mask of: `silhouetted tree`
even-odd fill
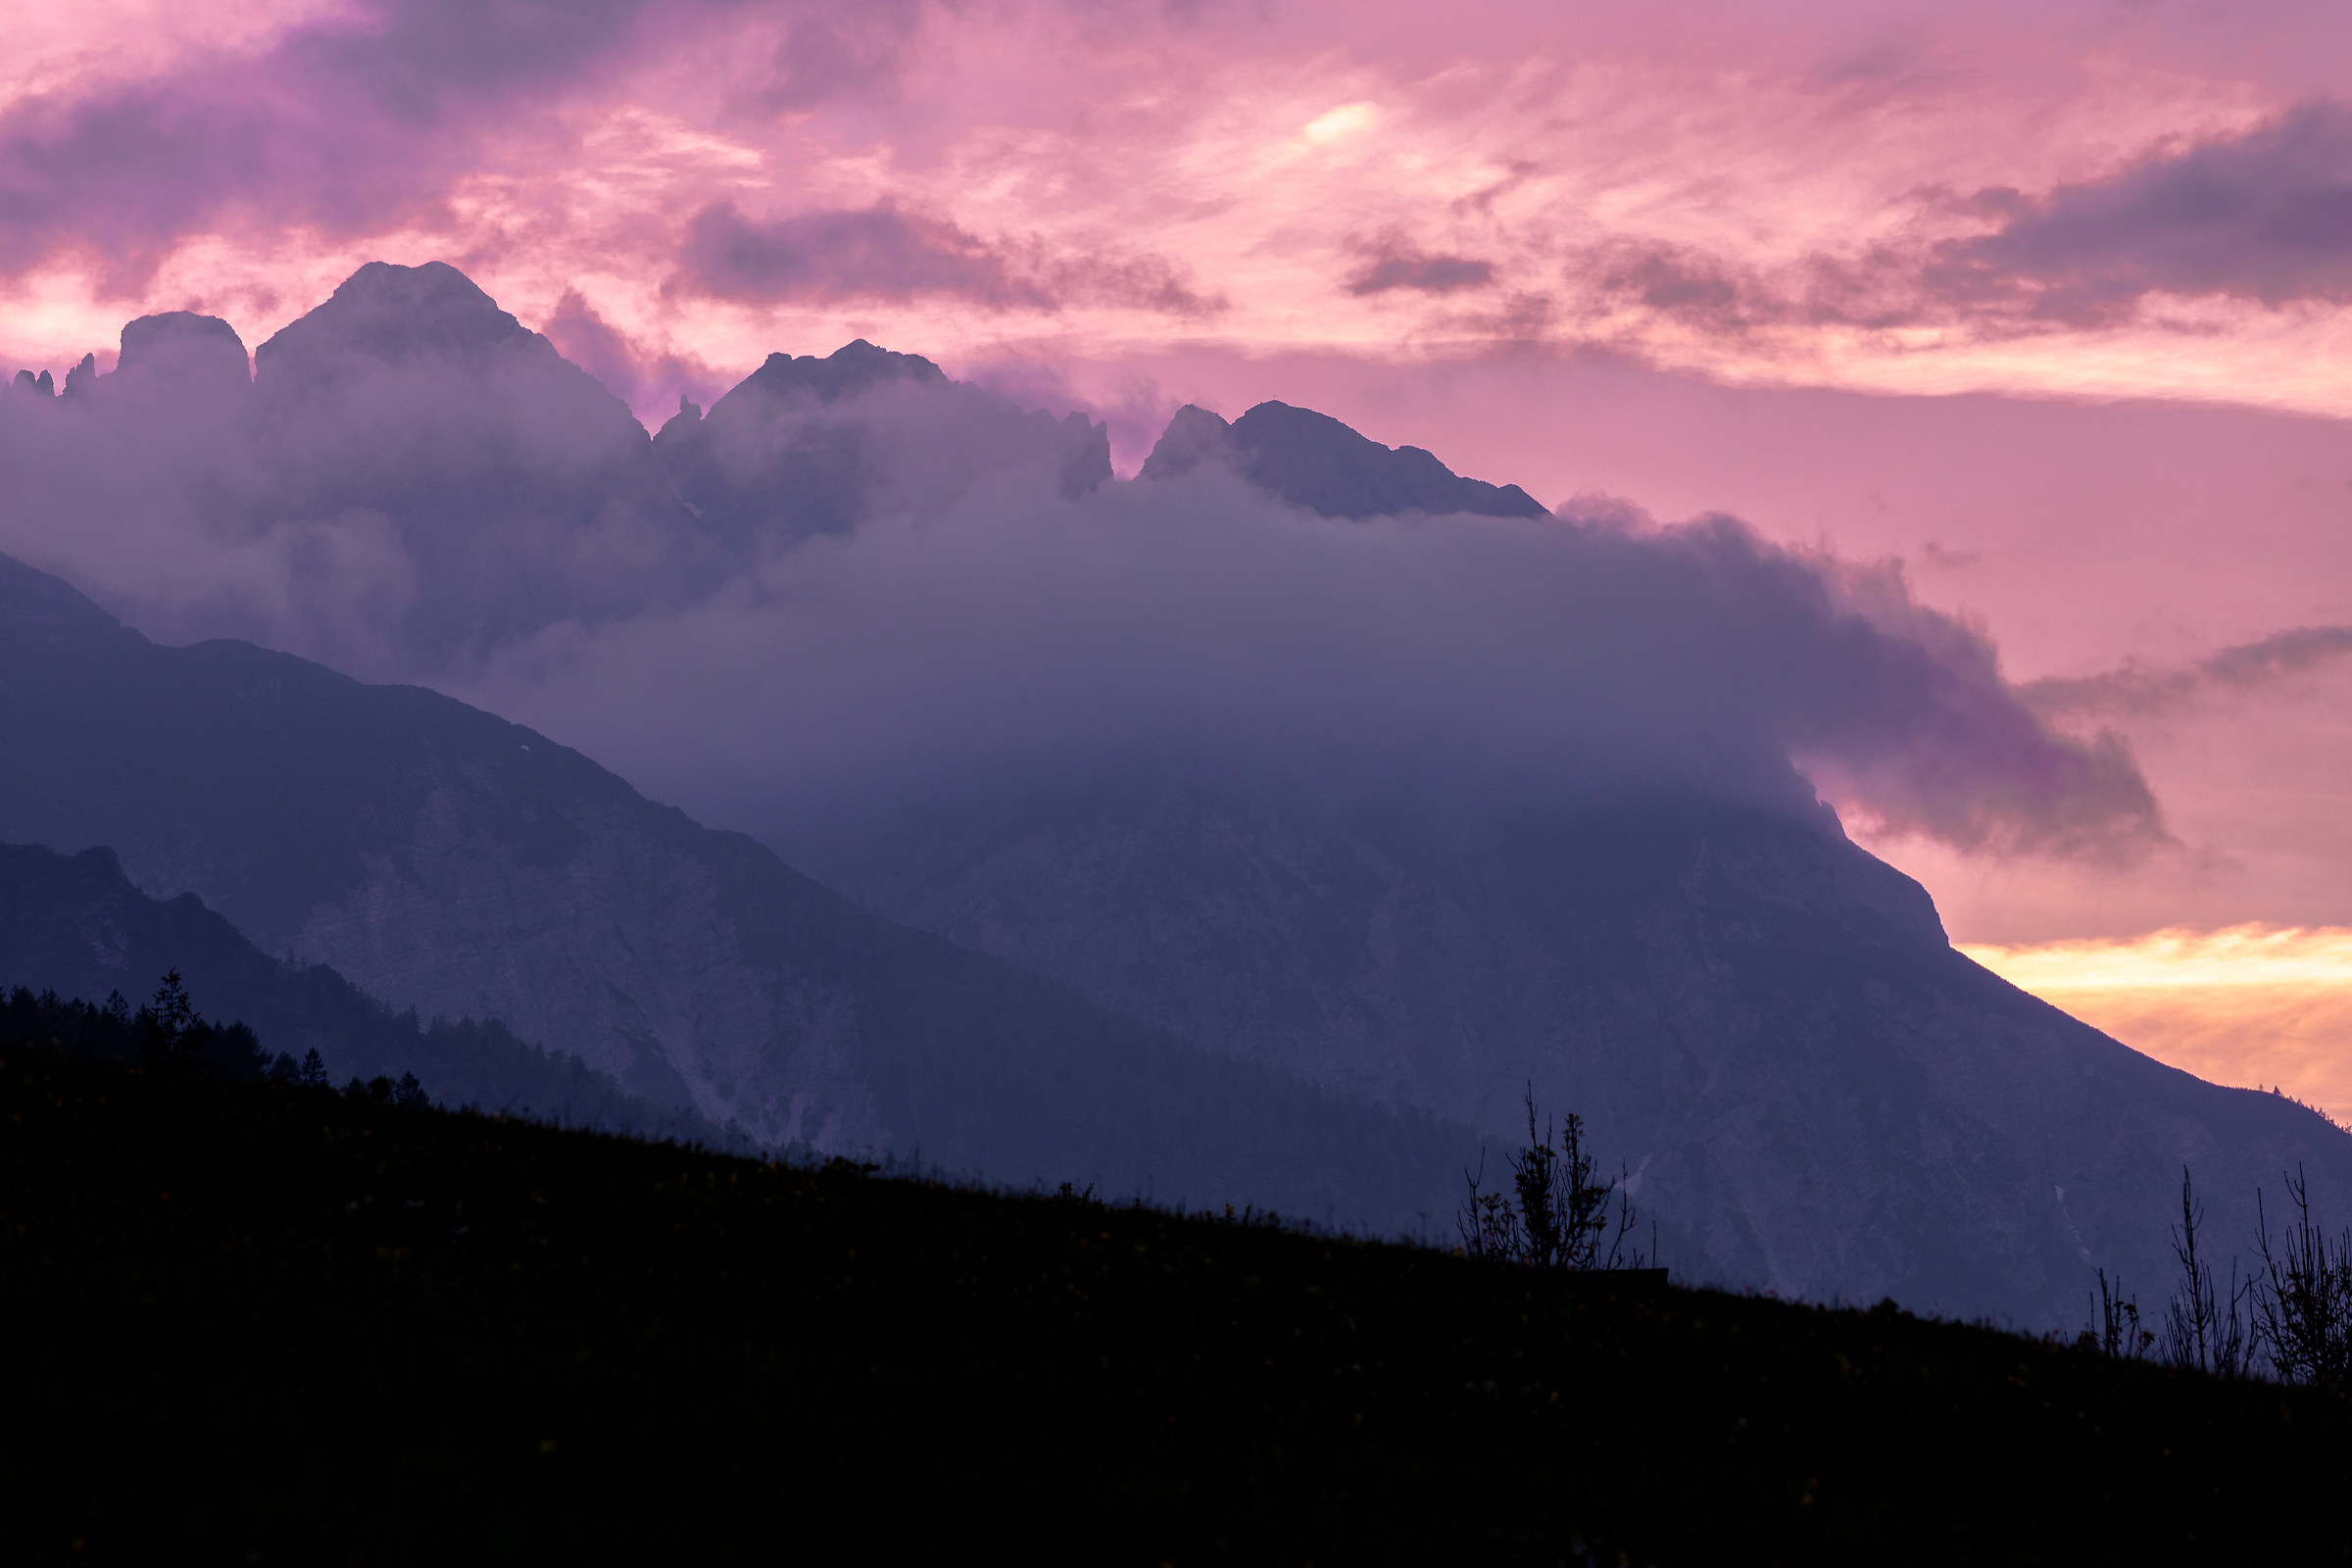
[[[1540,1111],[1529,1085],[1525,1099],[1529,1143],[1508,1156],[1512,1175],[1508,1191],[1487,1191],[1484,1186],[1484,1151],[1478,1173],[1464,1172],[1470,1190],[1456,1223],[1466,1253],[1501,1258],[1543,1268],[1585,1270],[1643,1267],[1645,1255],[1625,1246],[1635,1215],[1625,1192],[1624,1171],[1615,1182],[1595,1179],[1595,1160],[1586,1147],[1584,1123],[1574,1112],[1566,1115],[1554,1150],[1548,1123],[1539,1131]]]
[[[142,1065],[182,1071],[193,1064],[190,1050],[192,1034],[202,1022],[196,1015],[178,970],[167,971],[151,1003],[137,1013],[134,1023],[140,1037],[139,1057]]]
[[[2352,1231],[2343,1232],[2332,1244],[2311,1215],[2307,1180],[2301,1166],[2285,1183],[2295,1213],[2275,1244],[2259,1190],[2257,1249],[2264,1268],[2255,1293],[2254,1331],[2277,1376],[2284,1382],[2343,1387],[2352,1381]]]
[[[2218,1296],[2212,1266],[2199,1255],[2198,1240],[2203,1221],[2203,1207],[2195,1201],[2189,1170],[2183,1165],[2181,1193],[2181,1222],[2173,1232],[2173,1248],[2182,1272],[2182,1281],[2168,1306],[2163,1329],[2164,1359],[2172,1366],[2232,1378],[2249,1373],[2249,1329],[2242,1309],[2252,1282],[2241,1290],[2233,1258],[2228,1297]]]
[[[394,1104],[406,1108],[426,1108],[432,1103],[430,1098],[413,1072],[405,1072],[392,1089],[391,1100]]]
[[[2078,1337],[2077,1344],[2116,1358],[2137,1359],[2156,1344],[2156,1334],[2144,1328],[2135,1298],[2124,1294],[2120,1275],[2111,1283],[2103,1267],[2097,1271],[2099,1295],[2099,1319]]]
[[[299,1082],[303,1087],[327,1088],[330,1081],[320,1054],[316,1048],[308,1050],[300,1065]]]

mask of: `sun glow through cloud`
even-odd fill
[[[2169,928],[2125,941],[2070,941],[2029,946],[1965,946],[1959,951],[2017,985],[2152,1056],[2213,1081],[2245,1087],[2280,1089],[2342,1119],[2352,1115],[2352,927],[2282,928],[2249,924],[2213,931]]]

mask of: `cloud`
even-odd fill
[[[1364,264],[1348,278],[1348,293],[1361,296],[1402,288],[1436,295],[1488,286],[1493,280],[1494,269],[1491,262],[1458,255],[1422,251],[1393,232],[1366,247]]]
[[[2226,295],[2277,306],[2299,300],[2352,301],[2352,110],[2332,102],[2307,103],[2242,134],[2150,154],[2107,178],[2060,186],[2036,198],[2000,188],[1980,193],[1978,205],[2006,219],[1992,233],[1941,245],[1926,279],[1946,296],[2009,298],[2037,318],[2078,325],[2100,324],[2126,315],[2150,294]]]
[[[862,210],[819,210],[759,222],[748,219],[730,202],[709,205],[693,220],[681,255],[681,279],[691,287],[721,298],[766,302],[796,298],[829,300],[860,298],[902,301],[924,295],[951,294],[993,308],[1054,309],[1059,302],[1039,279],[1021,275],[1003,253],[950,221],[903,212],[887,200]]]
[[[1662,320],[1720,339],[1751,336],[1758,328],[1953,328],[1974,339],[2000,339],[2134,322],[2149,296],[2232,297],[2269,305],[2352,302],[2352,108],[2327,102],[2303,105],[2248,131],[2184,147],[2168,141],[2111,175],[2034,193],[1994,186],[1965,196],[1935,187],[1915,191],[1896,207],[1904,220],[1887,234],[1847,252],[1825,248],[1765,264],[1751,264],[1700,247],[1628,235],[1578,248],[1566,262],[1566,279],[1589,319],[1618,312]]]
[[[651,0],[371,0],[297,26],[257,55],[198,55],[162,76],[74,93],[70,85],[14,103],[0,117],[0,268],[15,272],[65,252],[87,253],[116,289],[136,290],[176,240],[245,219],[267,226],[309,225],[333,233],[377,232],[439,198],[458,172],[471,166],[483,131],[577,87],[621,59],[652,16],[673,24],[689,13]]]
[[[2185,666],[2160,666],[2137,662],[2087,677],[2048,677],[2021,687],[2021,695],[2036,711],[2053,716],[2077,714],[2144,715],[2184,710],[2219,691],[2245,693],[2302,674],[2352,655],[2352,626],[2324,625],[2291,628],[2252,643],[2232,646]]]
[[[1691,247],[1627,240],[1592,248],[1570,261],[1570,274],[1614,306],[1630,305],[1655,316],[1720,335],[1740,332],[1761,319],[1786,318],[1789,311],[1747,270]]]
[[[902,302],[928,296],[952,297],[992,310],[1054,311],[1071,304],[1109,303],[1182,316],[1211,313],[1223,305],[1191,290],[1174,265],[1151,256],[1053,256],[1039,243],[1019,244],[986,240],[947,220],[907,211],[887,199],[865,208],[813,210],[767,220],[749,219],[731,201],[707,205],[690,223],[674,286],[725,299],[770,303],[783,300],[876,300]]]
[[[904,57],[920,28],[926,9],[923,0],[860,0],[860,4],[796,18],[788,24],[774,50],[772,75],[759,97],[769,107],[789,111],[804,110],[847,96],[870,95],[894,89]]]
[[[1085,500],[972,490],[938,514],[876,519],[778,558],[705,603],[586,631],[558,627],[509,651],[469,694],[578,745],[690,809],[804,848],[872,811],[970,803],[997,791],[1070,790],[1135,768],[1407,798],[1462,810],[1634,791],[1693,790],[1809,815],[1815,797],[1789,760],[1850,788],[1877,819],[1984,850],[2113,855],[2163,837],[2152,799],[2119,741],[2078,742],[2052,732],[2015,699],[1977,634],[1825,562],[1781,552],[1729,518],[1638,532],[1607,520],[1482,518],[1329,520],[1279,506],[1212,466],[1176,480],[1109,486]]]
[[[567,289],[541,329],[566,360],[584,369],[626,404],[653,429],[678,410],[681,397],[708,404],[726,389],[731,379],[694,356],[650,352],[607,320],[577,289]]]

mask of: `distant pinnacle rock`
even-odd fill
[[[1059,430],[1069,446],[1070,456],[1059,476],[1058,491],[1065,500],[1074,500],[1099,488],[1114,476],[1109,458],[1106,423],[1098,427],[1082,412],[1072,411],[1060,421]]]
[[[15,376],[13,383],[14,390],[24,395],[34,395],[42,390],[30,369],[20,369]],[[43,379],[47,376],[44,370]]]
[[[654,438],[656,450],[665,458],[683,445],[691,443],[703,420],[703,409],[681,393],[679,412],[664,422]]]
[[[171,312],[139,318],[123,326],[116,376],[123,386],[136,384],[167,388],[174,393],[241,397],[250,389],[251,375],[245,346],[232,325],[221,318],[185,312]]]
[[[39,374],[34,384],[34,390],[44,398],[54,398],[55,394],[54,385],[50,371],[45,368]]]
[[[98,379],[94,354],[85,354],[81,361],[68,372],[62,396],[67,399],[86,398],[94,392]]]
[[[1190,403],[1177,410],[1142,467],[1139,478],[1155,481],[1174,478],[1199,466],[1202,462],[1212,460],[1232,466],[1236,457],[1232,434],[1233,426],[1220,416]]]

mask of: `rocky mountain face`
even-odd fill
[[[1471,1136],[1425,1113],[1397,1114],[1106,1014],[1061,986],[877,917],[791,870],[755,841],[705,829],[545,737],[416,687],[368,686],[298,659],[228,641],[166,649],[123,627],[63,582],[0,557],[0,722],[32,742],[0,755],[0,839],[70,851],[111,846],[132,882],[161,898],[195,892],[265,952],[330,966],[366,991],[428,1017],[502,1018],[520,1037],[571,1054],[647,1098],[743,1127],[760,1140],[841,1152],[884,1148],[1007,1181],[1068,1180],[1196,1201],[1254,1201],[1308,1215],[1396,1227],[1446,1202]]]
[[[564,1124],[751,1151],[752,1140],[680,1106],[656,1104],[576,1060],[524,1045],[496,1020],[432,1021],[395,1012],[324,965],[304,965],[269,957],[191,893],[165,903],[146,897],[123,876],[113,851],[96,848],[69,858],[35,846],[0,845],[0,988],[21,987],[103,1004],[114,994],[133,1007],[145,1001],[168,970],[179,972],[200,1014],[219,1024],[243,1022],[255,1030],[270,1054],[318,1053],[332,1082],[415,1073],[437,1103],[545,1118]]]
[[[1925,891],[1845,840],[1834,822],[1695,799],[1536,804],[1467,819],[1393,808],[1351,813],[1280,793],[1167,787],[941,816],[820,868],[887,912],[1068,983],[1107,1008],[1396,1105],[1430,1108],[1507,1138],[1530,1086],[1549,1110],[1582,1112],[1610,1161],[1623,1158],[1678,1270],[1816,1298],[1896,1299],[2040,1326],[2079,1325],[2094,1266],[2151,1288],[2166,1279],[2181,1166],[2190,1166],[2232,1247],[2251,1233],[2253,1189],[2304,1164],[2335,1213],[2352,1208],[2352,1140],[2291,1101],[2210,1085],[2144,1057],[2005,983],[1950,949]]]

